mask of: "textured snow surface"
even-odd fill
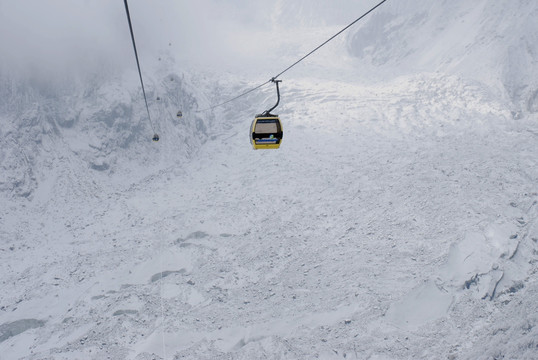
[[[127,71],[111,77],[97,76],[93,81],[41,88],[4,70],[0,90],[0,358],[5,359],[459,359],[536,359],[538,352],[538,153],[536,1],[440,1],[423,6],[414,1],[387,2],[377,13],[283,77],[279,112],[285,133],[280,150],[252,151],[247,134],[253,115],[273,105],[276,99],[272,85],[213,111],[196,112],[264,82],[246,75],[256,68],[245,64],[245,73],[221,73],[193,67],[187,71],[173,48],[155,56],[144,75],[153,125],[162,140],[154,144],[136,73]],[[274,52],[259,63],[269,77],[347,23],[350,12],[362,13],[368,6],[345,2],[339,14],[331,1],[279,1],[259,4],[261,9],[271,8],[269,38],[277,39]]]

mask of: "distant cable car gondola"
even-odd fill
[[[280,80],[271,79],[276,84],[278,100],[276,104],[270,109],[260,114],[256,115],[254,120],[252,122],[250,130],[251,136],[250,141],[254,149],[279,149],[283,136],[282,124],[281,124],[279,116],[269,113],[278,106],[280,100],[279,87],[278,83],[282,81]]]
[[[155,133],[152,138],[152,139],[154,142],[158,142],[160,138],[158,134],[156,133]]]
[[[182,116],[182,111],[178,111],[176,116],[178,117],[176,118],[181,118]]]

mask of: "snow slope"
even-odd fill
[[[514,113],[535,112],[537,80],[537,48],[538,38],[535,19],[538,15],[538,8],[535,2],[526,0],[492,2],[484,0],[470,2],[460,1],[444,1],[419,5],[414,0],[404,0],[389,3],[357,26],[355,34],[351,35],[349,49],[351,53],[375,66],[390,64],[391,71],[436,71],[460,75],[483,83],[500,98],[512,101]]]
[[[155,129],[163,139],[156,145],[147,140],[152,135],[134,73],[50,93],[6,76],[2,83],[0,213],[0,353],[8,359],[180,359],[298,359],[309,358],[334,359],[450,359],[535,358],[538,351],[538,285],[536,281],[538,254],[538,118],[532,100],[536,90],[536,25],[530,21],[537,8],[531,1],[470,2],[439,2],[420,9],[417,3],[406,1],[388,4],[353,32],[285,76],[279,113],[284,123],[284,142],[278,151],[253,151],[247,140],[251,116],[276,101],[272,86],[209,113],[195,112],[259,83],[236,74],[186,73],[170,54],[163,53],[153,63],[146,82]],[[330,34],[339,15],[330,11],[326,24],[315,21],[329,4],[321,1],[304,13],[305,2],[276,2],[286,16],[285,6],[292,6],[304,25],[274,30],[295,32],[277,45],[282,60],[304,50],[309,34]],[[501,38],[490,30],[498,17],[512,25],[513,34]],[[504,49],[517,48],[520,62],[508,62]],[[472,37],[460,46],[461,23],[466,23]],[[177,108],[183,109],[183,119],[174,117]],[[489,60],[476,67],[476,58]]]

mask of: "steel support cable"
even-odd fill
[[[310,52],[281,72],[277,75],[272,78],[275,79],[279,77],[286,72],[299,63],[318,50],[353,25],[372,12],[380,6],[385,2],[388,0],[383,0],[380,2],[365,13],[351,23],[334,35],[320,45]]]
[[[195,111],[197,112],[202,112],[211,110],[218,107],[222,106],[231,102],[248,94],[258,89],[271,82],[273,80],[269,80],[265,82],[238,95],[237,96],[226,101],[210,107],[200,110]]]
[[[125,8],[129,26],[132,42],[136,60],[137,64],[138,71],[142,88],[143,95],[148,116],[149,121],[152,129],[155,133],[155,131],[151,118],[149,109],[146,95],[142,76],[140,66],[137,50],[135,40],[132,24],[129,10],[127,0],[124,0]]]
[[[226,104],[233,101],[254,91],[271,82],[275,81],[276,79],[311,55],[346,30],[362,19],[375,10],[380,6],[388,0],[383,0],[363,14],[338,32],[327,40],[294,63],[269,80],[235,97],[224,102],[210,107],[202,110],[198,110],[197,112],[207,111]]]

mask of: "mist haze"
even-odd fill
[[[266,1],[182,0],[129,1],[147,99],[145,104],[122,0],[54,1],[0,0],[0,337],[0,358],[29,360],[106,359],[384,359],[535,359],[538,351],[538,203],[538,7],[535,0],[420,1],[391,0],[280,77],[280,103],[274,111],[281,119],[284,135],[279,150],[252,150],[249,127],[255,115],[273,106],[277,98],[272,82],[231,102],[226,101],[278,74],[377,3],[373,1],[285,0]]]

